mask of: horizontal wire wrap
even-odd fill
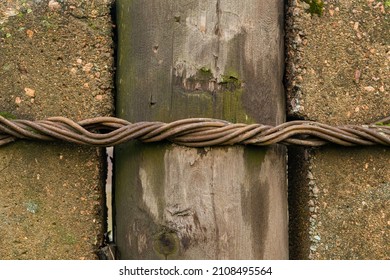
[[[0,116],[0,146],[10,143],[18,139],[39,140],[47,141],[60,140],[72,143],[104,147],[117,145],[132,140],[139,140],[143,142],[156,142],[166,140],[181,145],[192,147],[202,147],[220,145],[233,145],[238,144],[263,146],[277,144],[311,146],[320,146],[330,143],[345,146],[370,145],[379,145],[390,146],[390,126],[383,124],[389,121],[390,117],[384,119],[382,125],[353,125],[333,126],[311,121],[293,121],[274,126],[258,124],[236,124],[221,120],[206,118],[193,118],[180,120],[169,123],[157,122],[143,122],[131,123],[122,119],[111,117],[97,117],[76,122],[64,117],[53,117],[38,121],[20,120],[10,120]]]

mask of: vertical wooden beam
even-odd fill
[[[138,1],[118,0],[117,5],[118,35],[117,115],[133,122],[147,120],[171,121],[188,117],[211,117],[224,119],[234,122],[277,124],[284,120],[284,100],[282,83],[283,67],[283,1],[252,0],[248,1],[209,0],[193,1]],[[288,258],[286,172],[286,152],[284,147],[257,148],[240,146],[196,149],[178,146],[166,143],[152,144],[129,143],[118,147],[115,151],[116,170],[115,181],[116,241],[123,259],[284,259]]]

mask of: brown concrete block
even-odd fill
[[[313,205],[309,206],[310,220],[311,258],[318,259],[390,259],[390,173],[388,169],[390,161],[390,150],[386,148],[353,148],[341,151],[338,147],[320,149],[314,153],[312,159],[311,172],[314,178],[310,187],[310,200]]]
[[[112,83],[113,64],[112,41],[112,26],[110,14],[110,1],[8,1],[0,3],[0,78],[1,82],[0,111],[3,115],[26,119],[41,119],[52,116],[64,116],[79,120],[90,117],[111,115],[113,108]],[[35,143],[19,142],[0,148],[0,233],[2,237],[0,243],[0,259],[96,259],[95,251],[100,244],[104,230],[103,205],[104,172],[102,166],[103,155],[101,149],[71,145],[62,143]]]
[[[375,4],[371,1],[353,0],[336,2],[328,1],[324,4],[323,16],[307,13],[308,6],[302,1],[289,1],[287,16],[287,53],[288,57],[286,69],[289,117],[302,118],[332,124],[368,124],[389,115],[390,109],[388,63],[388,47],[385,43],[390,41],[384,4]],[[290,219],[296,226],[291,233],[291,251],[295,253],[293,257],[304,259],[389,259],[389,211],[390,173],[388,167],[390,162],[388,148],[361,148],[323,147],[306,154],[305,160],[310,164],[297,168],[302,175],[300,181],[296,181],[292,188],[305,195],[305,198],[300,197],[294,208],[290,207],[291,215],[302,214],[306,221]],[[290,167],[294,167],[294,158],[290,158]]]

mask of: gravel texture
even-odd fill
[[[113,61],[112,24],[110,12],[111,1],[102,0],[90,1],[16,0],[0,2],[0,78],[1,82],[0,107],[0,114],[25,119],[41,119],[53,116],[64,116],[77,120],[99,116],[107,116],[113,114]],[[0,241],[0,259],[96,259],[96,249],[101,245],[105,229],[104,212],[104,164],[105,156],[101,149],[71,145],[62,143],[28,143],[20,141],[0,149],[0,233],[2,237]]]
[[[309,5],[303,1],[290,0],[287,7],[286,48],[287,55],[286,78],[288,113],[290,119],[306,119],[331,124],[370,124],[390,114],[389,86],[390,40],[389,26],[390,9],[388,1],[361,0],[325,1],[322,16],[307,12]],[[290,199],[290,245],[291,257],[297,259],[390,259],[390,206],[389,202],[390,184],[390,157],[388,148],[343,148],[330,146],[317,149],[290,152],[290,178],[294,177],[293,171],[300,179],[291,179],[290,192],[302,194],[305,198],[292,195]],[[303,154],[306,164],[298,166],[293,160],[301,160]]]

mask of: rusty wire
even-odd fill
[[[330,143],[345,146],[370,145],[379,145],[390,146],[390,126],[383,124],[389,121],[390,117],[381,120],[382,125],[353,125],[333,126],[311,121],[293,121],[274,126],[258,124],[236,124],[221,120],[206,118],[193,118],[180,120],[169,123],[157,122],[143,122],[131,123],[122,119],[111,117],[97,117],[76,122],[64,117],[53,117],[43,120],[34,121],[24,120],[10,120],[0,116],[0,146],[4,145],[19,139],[40,140],[47,141],[60,140],[72,143],[104,147],[117,145],[135,139],[144,142],[156,142],[166,140],[181,145],[192,147],[202,147],[220,145],[236,145],[234,144],[265,146],[279,143],[288,145],[321,146]]]

